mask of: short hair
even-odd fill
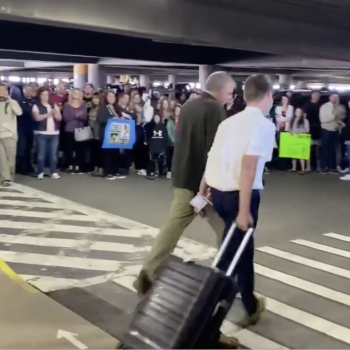
[[[206,90],[210,92],[214,92],[219,90],[226,86],[226,85],[230,83],[235,84],[235,83],[232,77],[227,73],[223,71],[219,71],[214,73],[210,75],[206,81],[205,87],[205,91]]]
[[[259,101],[264,98],[265,95],[269,92],[273,90],[273,85],[271,80],[270,77],[264,74],[257,74],[249,77],[246,81],[244,85],[244,99],[246,103],[254,102],[255,101]]]

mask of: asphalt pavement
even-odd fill
[[[57,301],[114,337],[119,338],[127,326],[138,299],[131,286],[155,235],[167,216],[172,196],[171,181],[164,179],[150,181],[136,175],[123,180],[109,181],[93,178],[86,175],[63,175],[62,179],[57,181],[46,178],[42,181],[27,177],[18,177],[18,183],[7,189],[0,189],[0,257],[5,261],[22,277]],[[237,334],[243,345],[249,348],[279,349],[284,348],[349,348],[350,340],[350,272],[348,268],[350,255],[350,232],[348,228],[348,203],[350,184],[339,180],[338,176],[313,174],[303,175],[276,172],[266,177],[266,189],[263,194],[258,229],[256,233],[256,291],[267,297],[267,311],[259,324],[247,330],[238,330],[232,323],[242,311],[238,300],[224,326],[226,334]],[[175,253],[182,257],[191,257],[207,264],[214,254],[215,236],[205,221],[198,218],[187,230]]]

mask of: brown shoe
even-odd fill
[[[220,336],[219,340],[220,348],[223,349],[238,349],[240,345],[238,339],[234,337],[228,337],[221,333]]]
[[[139,296],[140,297],[144,296],[150,290],[152,286],[152,282],[148,276],[147,271],[145,270],[141,270],[140,273],[135,281],[134,280],[133,286],[137,292]]]
[[[242,327],[242,328],[246,328],[250,326],[250,325],[254,325],[257,324],[260,319],[261,315],[266,308],[266,301],[264,297],[260,296],[256,296],[257,304],[257,308],[256,312],[253,315],[249,316],[246,312],[243,318],[237,322],[235,322],[236,325]]]

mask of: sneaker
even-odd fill
[[[349,170],[349,168],[347,168],[341,169],[343,168],[339,165],[338,164],[337,169],[338,173],[345,174],[347,174]]]
[[[53,173],[51,176],[52,179],[60,179],[61,178],[59,174],[57,173]]]
[[[125,175],[121,175],[117,174],[116,177],[116,179],[124,179],[127,177]]]
[[[350,181],[350,174],[346,174],[348,175],[345,175],[341,177],[340,176],[340,180],[346,181]]]
[[[338,175],[340,173],[336,170],[331,170],[327,173],[334,175]]]
[[[151,174],[152,175],[147,175],[146,179],[147,178],[149,180],[155,180],[156,176]]]
[[[76,170],[74,169],[68,169],[67,172],[72,175],[76,174]]]
[[[266,302],[265,298],[261,296],[257,296],[256,298],[257,302],[257,308],[256,312],[252,315],[250,316],[246,313],[244,317],[242,319],[234,323],[238,326],[245,328],[250,327],[248,326],[257,324],[260,319],[261,315],[265,310],[266,306]]]
[[[43,172],[41,173],[37,176],[38,181],[39,180],[43,180],[45,175]]]
[[[321,169],[320,174],[325,175],[329,174],[330,173],[326,170],[322,170]]]
[[[4,180],[1,185],[3,187],[7,187],[11,186],[11,181],[9,180]]]
[[[110,175],[109,175],[105,177],[105,179],[110,180],[115,180],[116,178],[116,176]]]
[[[265,175],[269,175],[270,173],[269,169],[266,167],[265,166],[264,173]]]
[[[167,176],[166,174],[167,179],[171,179],[172,175],[171,177],[172,173],[171,172],[167,172]]]
[[[146,170],[142,169],[140,170],[138,170],[137,174],[141,176],[146,176],[147,174]]]

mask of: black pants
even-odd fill
[[[147,169],[148,162],[149,158],[148,151],[148,146],[144,144],[143,140],[137,140],[133,148],[132,153],[133,160],[135,167],[136,170]]]
[[[102,168],[103,166],[103,161],[102,146],[102,142],[99,140],[93,139],[89,141],[90,151],[90,162],[91,168]]]
[[[243,305],[250,316],[255,313],[257,309],[257,304],[256,299],[253,293],[254,291],[254,238],[252,236],[240,258],[234,273],[237,277],[237,281],[240,289]],[[228,192],[224,192],[214,189],[212,191],[212,202],[215,210],[225,223],[225,228],[224,237],[225,237],[234,221],[235,221],[239,211],[239,191]],[[227,270],[243,239],[245,234],[242,230],[236,228],[231,240],[218,265],[218,268],[224,271]],[[260,202],[260,194],[258,190],[253,190],[251,201],[251,212],[254,222],[254,227],[256,227],[258,220],[258,214]]]
[[[85,153],[87,145],[86,141],[79,142],[75,141],[75,139],[74,132],[65,132],[64,137],[64,150],[65,148],[64,154],[65,158],[66,166],[69,167],[75,166],[80,168],[81,169],[84,167],[85,163]]]
[[[167,151],[167,161],[166,159],[167,165],[167,171],[170,172],[171,172],[172,168],[172,162],[174,151],[174,146],[168,146]]]
[[[147,175],[150,175],[156,171],[156,162],[158,165],[159,176],[165,175],[164,174],[164,168],[165,156],[164,152],[162,153],[157,153],[149,154],[149,159],[147,171]]]
[[[104,167],[103,165],[104,175],[106,176],[119,174],[120,165],[121,157],[120,150],[118,149],[103,149],[103,155]]]
[[[18,132],[17,151],[16,170],[21,173],[26,173],[32,171],[33,165],[32,158],[32,154],[34,142],[34,136],[32,131],[26,132],[19,130]]]

